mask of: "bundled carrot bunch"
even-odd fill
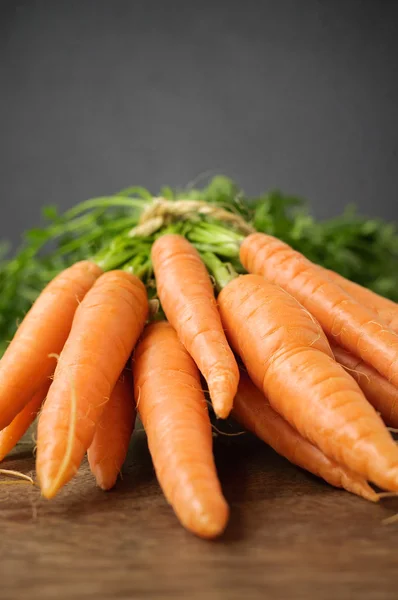
[[[398,426],[398,304],[313,262],[274,235],[258,232],[245,214],[217,204],[194,198],[147,200],[133,228],[122,230],[103,244],[89,260],[79,261],[59,273],[43,290],[19,326],[0,363],[0,459],[5,457],[39,413],[36,470],[43,496],[51,499],[76,473],[87,451],[89,465],[101,489],[112,489],[125,459],[137,412],[143,424],[159,483],[183,526],[207,539],[221,534],[228,521],[228,507],[220,488],[212,453],[212,429],[206,397],[208,392],[214,413],[222,420],[231,416],[289,460],[330,483],[375,502],[381,497],[369,483],[391,492],[398,492],[398,449],[388,430]]]

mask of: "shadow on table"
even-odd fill
[[[14,522],[23,522],[39,519],[60,519],[71,522],[84,521],[94,522],[101,519],[105,513],[117,521],[132,513],[150,528],[163,530],[167,527],[174,527],[175,516],[160,491],[149,452],[145,434],[139,426],[133,437],[121,476],[113,490],[105,493],[96,486],[86,460],[73,480],[67,484],[52,501],[42,499],[38,488],[8,485],[6,490],[0,487],[0,507],[2,516]],[[364,501],[332,488],[327,484],[289,463],[266,445],[249,434],[238,436],[217,436],[214,441],[214,452],[217,467],[224,494],[231,508],[230,523],[221,541],[235,541],[241,539],[247,529],[247,518],[251,519],[249,506],[256,506],[259,513],[264,509],[275,511],[279,505],[287,507],[294,506],[295,512],[300,511],[300,503],[311,503],[316,508],[320,502],[334,510],[343,497],[344,502],[353,503],[360,502],[359,509]],[[2,464],[3,468],[12,469],[34,475],[34,459],[30,451],[21,448]],[[386,517],[398,512],[398,498],[383,499]]]

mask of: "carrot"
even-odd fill
[[[385,314],[398,314],[398,305],[393,301],[381,296],[373,291],[345,278],[336,272],[322,268],[326,275],[348,293],[357,301],[380,315]]]
[[[28,403],[53,372],[55,367],[55,359],[53,355],[60,352],[68,336],[74,315],[78,305],[102,271],[93,263],[84,260],[63,271],[45,288],[23,320],[0,362],[0,430],[7,426]]]
[[[282,417],[271,407],[269,403],[259,390],[255,387],[246,373],[241,372],[238,392],[235,398],[232,416],[244,427],[269,445],[279,454],[300,467],[325,480],[332,485],[346,490],[374,502],[378,500],[378,495],[367,483],[365,479],[328,458],[325,454],[303,437]]]
[[[398,491],[398,449],[375,409],[369,404],[355,381],[334,359],[321,327],[295,299],[280,288],[255,275],[243,275],[231,281],[220,293],[218,299],[222,320],[232,347],[240,355],[253,382],[269,400],[271,406],[289,422],[301,435],[320,448],[324,454],[380,486],[392,491]]]
[[[31,400],[13,420],[7,427],[0,432],[0,461],[4,459],[9,452],[10,452],[23,436],[35,419],[43,403],[52,381],[49,378],[40,389],[36,393]]]
[[[340,347],[332,345],[332,348],[336,361],[344,367],[347,371],[357,382],[368,400],[380,414],[386,424],[394,428],[398,428],[398,389],[389,382],[370,366]]]
[[[76,312],[70,335],[60,356],[51,387],[39,419],[37,445],[37,472],[43,495],[50,499],[74,475],[93,439],[96,427],[112,391],[143,328],[148,311],[148,302],[145,288],[141,281],[134,276],[122,271],[113,271],[102,275],[82,301]]]
[[[136,414],[131,373],[126,368],[117,382],[105,407],[96,429],[93,440],[88,450],[88,461],[92,472],[96,479],[98,486],[105,490],[111,489],[115,484],[122,466],[125,460],[134,426]]]
[[[338,285],[359,303],[376,313],[379,319],[395,332],[398,333],[398,305],[394,302],[377,294],[376,293],[357,284],[332,271],[324,269],[320,267],[331,280]]]
[[[224,334],[218,312],[211,281],[206,268],[195,248],[181,236],[171,234],[160,237],[154,244],[152,250],[152,259],[157,285],[158,296],[168,320],[175,329],[179,338],[195,361],[207,382],[214,409],[219,417],[226,418],[231,410],[239,379],[239,372],[235,359]]]
[[[212,452],[212,431],[205,398],[201,386],[199,371],[191,357],[179,340],[175,331],[169,323],[160,321],[147,326],[142,338],[135,351],[133,362],[133,375],[137,407],[148,438],[148,443],[158,480],[167,499],[184,527],[203,538],[212,538],[221,534],[226,525],[228,517],[228,507],[223,497],[217,475]]]
[[[372,366],[383,376],[394,385],[398,386],[398,335],[381,321],[375,313],[355,301],[351,296],[322,273],[319,268],[286,244],[269,235],[257,233],[247,237],[241,245],[240,255],[243,265],[249,272],[264,276],[270,281],[280,286],[294,297],[313,314],[328,335],[334,339],[336,344],[344,348]]]

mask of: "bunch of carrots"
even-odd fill
[[[337,486],[375,502],[382,496],[370,484],[392,493],[398,492],[398,448],[388,429],[398,427],[398,304],[317,265],[276,237],[259,232],[237,234],[229,224],[209,224],[207,244],[203,236],[207,225],[195,223],[176,234],[158,224],[155,238],[142,236],[149,255],[135,262],[146,269],[121,268],[104,271],[97,260],[83,260],[62,271],[46,286],[18,328],[0,363],[0,460],[5,457],[25,433],[38,414],[36,470],[42,496],[51,499],[74,476],[86,454],[97,484],[106,491],[114,486],[126,456],[137,413],[142,421],[159,484],[182,525],[206,539],[221,535],[227,524],[229,511],[217,475],[212,452],[212,428],[206,396],[208,391],[214,413],[222,420],[230,416],[293,463]],[[151,284],[140,273],[147,272],[150,264]]]

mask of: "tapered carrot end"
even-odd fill
[[[214,379],[210,379],[208,382],[209,391],[214,411],[219,418],[226,419],[232,410],[234,398],[237,392],[238,380],[233,372],[228,372]]]
[[[376,455],[377,459],[374,460],[376,467],[372,473],[370,473],[369,480],[383,490],[383,491],[394,492],[398,493],[398,472],[397,459],[398,449],[395,442],[391,438],[390,451],[390,456],[386,456],[387,452],[382,456]],[[394,466],[390,467],[392,460],[394,460]]]
[[[185,519],[182,515],[179,515],[182,523],[189,531],[204,539],[213,539],[222,535],[227,525],[229,516],[229,508],[222,495],[215,503],[214,501],[208,506],[202,506],[196,507],[195,511],[190,515],[185,515]]]
[[[219,419],[227,419],[232,409],[232,402],[230,398],[224,394],[225,395],[218,394],[216,397],[213,393],[212,398],[212,403],[214,411]]]
[[[62,486],[60,485],[54,485],[54,480],[52,479],[48,479],[42,476],[39,478],[40,482],[40,486],[41,494],[44,498],[49,499],[51,499],[55,497],[59,490]]]
[[[54,498],[62,487],[75,475],[77,468],[73,467],[61,468],[59,461],[54,461],[42,462],[39,458],[37,466],[37,474],[40,486],[42,496],[48,499]]]
[[[13,447],[9,441],[8,436],[7,437],[4,430],[0,432],[0,463],[4,459],[11,450]]]
[[[2,439],[2,433],[4,432],[0,432],[0,462],[2,462],[15,446],[16,442],[10,440],[8,437],[4,436],[4,439]]]
[[[386,482],[383,486],[377,482],[375,483],[381,487],[383,487],[387,490],[393,492],[398,492],[398,467],[393,467],[388,473],[385,477]],[[395,442],[393,442],[394,444],[395,446]]]
[[[379,502],[379,496],[375,490],[362,478],[359,476],[355,476],[357,475],[352,473],[350,477],[344,476],[342,479],[342,485],[344,489],[365,499],[372,502]]]
[[[120,470],[116,469],[114,463],[110,464],[105,461],[94,465],[90,464],[91,471],[95,477],[97,485],[103,490],[107,491],[113,488],[116,483],[118,476]]]

